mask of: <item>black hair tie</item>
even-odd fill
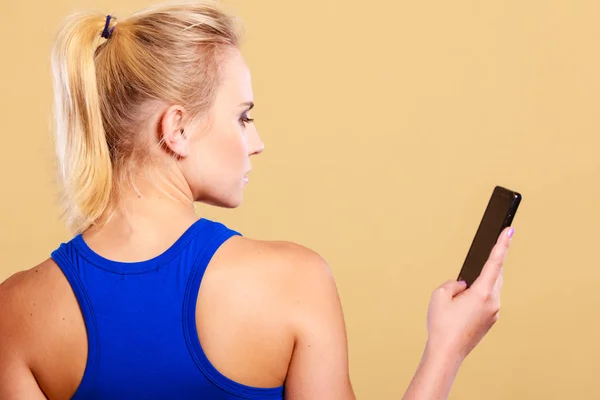
[[[115,28],[116,27],[113,27],[109,29],[110,22],[112,17],[109,15],[107,15],[106,20],[105,26],[103,31],[101,35],[103,38],[108,39],[110,38]]]

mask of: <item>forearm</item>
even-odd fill
[[[445,400],[448,396],[453,383],[461,363],[460,358],[449,356],[441,352],[436,352],[426,348],[418,368],[407,390],[402,399],[405,400]]]

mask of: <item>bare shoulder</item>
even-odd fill
[[[10,335],[10,340],[27,340],[29,334],[48,314],[52,309],[52,304],[61,299],[56,297],[56,293],[62,290],[67,283],[58,267],[53,260],[48,259],[30,269],[22,271],[16,273],[0,284],[0,336]],[[9,340],[6,336],[2,338]]]
[[[34,371],[38,367],[40,359],[36,354],[44,354],[48,344],[47,338],[52,337],[55,331],[47,323],[48,319],[54,319],[55,315],[52,311],[52,303],[61,300],[56,296],[55,289],[60,285],[59,276],[60,272],[55,264],[51,260],[47,260],[30,269],[16,273],[0,284],[0,398],[45,398],[39,387],[40,381],[34,377]]]
[[[225,244],[220,260],[227,266],[237,265],[235,272],[229,275],[233,281],[239,282],[239,286],[230,291],[231,296],[242,300],[230,302],[240,310],[257,310],[251,321],[261,320],[266,321],[262,343],[282,343],[281,336],[286,337],[287,351],[285,359],[280,363],[279,375],[286,384],[286,398],[302,399],[327,398],[354,399],[353,391],[349,376],[347,341],[344,317],[335,281],[329,265],[323,257],[313,250],[295,243],[259,241],[241,238],[237,238]],[[270,353],[261,349],[260,355]],[[283,333],[279,337],[275,336],[277,332]],[[268,365],[277,365],[271,360]],[[222,288],[226,285],[213,285]]]
[[[7,313],[10,315],[19,316],[31,306],[35,298],[43,297],[46,288],[50,285],[57,268],[52,260],[49,259],[27,270],[19,271],[0,284],[0,312],[5,317]]]
[[[241,287],[231,288],[235,292],[242,287],[260,294],[265,301],[274,301],[280,306],[282,314],[291,312],[290,307],[295,308],[303,298],[312,297],[313,301],[324,300],[320,298],[321,294],[329,298],[337,299],[337,291],[331,270],[326,260],[315,251],[299,244],[285,241],[267,241],[250,239],[242,237],[234,237],[224,244],[215,256],[213,273],[222,270],[223,277],[227,276],[231,283],[237,282]]]
[[[69,398],[81,377],[87,354],[85,327],[76,299],[67,280],[58,266],[51,258],[28,270],[18,272],[0,284],[0,378],[6,378],[10,384],[5,387],[12,393],[23,393],[23,398],[44,398],[39,391],[40,386],[50,398]]]
[[[261,387],[277,387],[285,382],[297,337],[302,306],[307,304],[309,298],[319,297],[309,283],[325,279],[330,275],[323,259],[313,251],[293,243],[254,240],[239,236],[234,236],[224,243],[214,255],[204,275],[198,295],[196,313],[197,327],[199,338],[206,355],[216,368],[231,379],[247,385]],[[244,329],[232,329],[234,325]]]
[[[222,274],[232,283],[227,284],[232,293],[253,293],[245,297],[257,299],[257,304],[269,303],[273,305],[272,315],[278,315],[282,321],[287,321],[292,330],[296,331],[304,315],[313,311],[315,307],[332,307],[340,311],[337,287],[332,272],[326,260],[315,251],[299,244],[283,241],[265,241],[236,237],[226,243],[221,252],[216,254],[215,270],[222,268],[230,272]]]
[[[22,352],[34,353],[42,350],[42,346],[50,345],[54,337],[62,337],[67,330],[80,323],[82,319],[77,302],[68,282],[60,269],[52,259],[48,259],[28,270],[18,272],[10,277],[0,285],[0,342],[11,343]]]
[[[235,237],[224,245],[223,255],[217,253],[217,257],[227,257],[227,261],[233,264],[252,271],[267,273],[278,279],[292,278],[296,279],[321,277],[325,279],[332,279],[332,273],[326,260],[317,252],[300,244],[286,241],[271,241],[257,240],[240,237]]]
[[[222,245],[211,260],[201,284],[196,312],[197,321],[205,321],[197,326],[200,341],[210,361],[228,377],[244,384],[262,387],[273,387],[282,385],[287,379],[295,348],[306,332],[320,330],[331,331],[328,324],[335,320],[336,311],[327,313],[327,318],[317,318],[315,310],[339,310],[336,290],[332,275],[325,260],[313,250],[291,242],[254,240],[235,235]],[[245,327],[243,329],[231,329],[232,324]],[[343,346],[343,338],[337,338]]]
[[[0,355],[4,360],[13,359],[17,362],[26,363],[27,355],[27,344],[31,337],[31,332],[35,330],[36,326],[34,314],[34,304],[39,293],[36,289],[36,283],[40,281],[38,277],[40,270],[45,270],[43,263],[29,270],[21,271],[16,273],[0,284]]]

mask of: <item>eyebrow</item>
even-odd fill
[[[255,105],[254,102],[250,101],[249,102],[245,102],[240,104],[240,106],[246,106],[248,107],[248,111],[252,109],[254,106]]]

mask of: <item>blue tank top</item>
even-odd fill
[[[207,399],[223,400],[252,399],[283,399],[283,387],[271,388],[250,387],[233,381],[221,374],[208,360],[198,339],[195,314],[198,291],[207,265],[218,248],[228,239],[238,233],[229,229],[222,224],[205,219],[199,219],[164,253],[148,261],[126,263],[107,260],[91,250],[79,234],[52,253],[52,257],[61,269],[71,285],[81,309],[88,336],[88,357],[84,375],[73,399],[112,399]]]

